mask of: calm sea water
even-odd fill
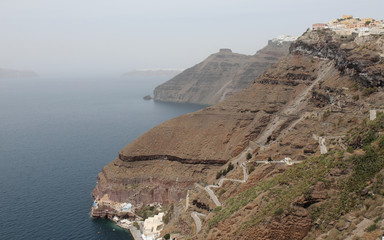
[[[160,103],[142,100],[143,96],[151,93],[153,88],[167,79],[157,78],[105,78],[101,79],[83,78],[60,79],[56,78],[23,79],[0,80],[0,239],[131,239],[129,231],[119,229],[109,221],[90,219],[90,209],[92,202],[91,193],[96,183],[97,174],[108,163],[113,160],[124,146],[154,126],[173,117],[203,108],[197,105]]]

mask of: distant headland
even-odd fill
[[[182,69],[136,69],[138,70],[133,70],[123,74],[123,76],[143,76],[152,77],[150,76],[157,77],[173,77],[182,72],[184,70]]]
[[[16,70],[12,69],[0,68],[0,79],[3,78],[17,78],[34,77],[38,77],[39,75],[35,72],[27,70]]]

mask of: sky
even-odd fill
[[[0,0],[0,27],[1,31],[0,50],[0,67],[16,69],[32,70],[44,75],[106,74],[117,76],[134,69],[149,69],[170,68],[185,69],[191,67],[222,48],[230,48],[234,52],[251,55],[267,44],[268,39],[281,35],[301,35],[312,23],[327,22],[332,19],[340,18],[344,14],[350,14],[356,17],[371,17],[375,19],[384,19],[384,0],[378,0],[315,0],[172,0]]]

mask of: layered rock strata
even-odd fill
[[[312,31],[306,33],[292,45],[289,55],[283,58],[258,78],[247,88],[210,107],[168,121],[148,131],[123,149],[116,160],[106,166],[98,176],[99,182],[93,193],[96,199],[106,195],[115,201],[124,202],[131,202],[137,205],[154,202],[175,203],[186,196],[188,189],[192,189],[195,182],[213,182],[216,174],[223,164],[232,160],[237,160],[240,153],[252,151],[254,159],[265,160],[271,157],[274,161],[289,157],[295,160],[302,160],[319,153],[318,136],[329,136],[333,137],[342,136],[355,127],[357,122],[362,119],[369,108],[380,108],[383,96],[366,102],[359,99],[359,90],[351,90],[357,83],[362,86],[370,87],[381,86],[384,47],[383,36],[351,37],[347,39],[335,35],[330,31]],[[300,197],[287,203],[279,216],[277,209],[269,209],[270,214],[255,221],[255,215],[260,216],[269,204],[265,200],[270,192],[259,192],[254,199],[247,198],[254,193],[246,191],[257,186],[260,180],[271,179],[286,169],[271,165],[266,167],[257,167],[245,183],[227,183],[221,197],[223,218],[214,225],[207,224],[215,217],[215,213],[208,213],[201,232],[193,239],[272,239],[278,237],[282,239],[303,239],[313,227],[312,216],[309,207],[321,203],[328,197],[324,194],[322,184],[314,185],[310,192],[298,193]],[[186,228],[187,218],[180,217],[180,228],[184,234],[193,234],[193,229]],[[234,208],[234,195],[239,202],[248,199],[245,205]],[[343,142],[332,143],[328,140],[327,144],[333,148],[342,148]],[[278,187],[290,186],[290,181],[277,183]],[[299,181],[303,176],[293,176],[292,180]],[[326,173],[323,177],[335,176],[338,174]],[[271,195],[271,202],[278,195]],[[227,211],[233,211],[228,217]]]
[[[307,67],[305,73],[296,69],[281,69],[273,76],[267,73],[264,77],[258,79],[252,86],[220,103],[214,106],[167,121],[150,130],[128,145],[119,153],[119,157],[114,161],[106,166],[98,176],[98,184],[93,193],[96,199],[108,195],[111,200],[121,202],[130,202],[136,205],[154,202],[166,203],[175,202],[186,196],[186,190],[196,182],[211,180],[216,174],[220,166],[239,154],[248,146],[250,141],[255,140],[265,129],[275,114],[282,110],[287,103],[291,101],[305,89],[316,76],[318,69],[317,65],[312,66],[307,58],[288,57],[286,61],[293,61],[298,65]],[[296,117],[287,115],[285,121],[290,121]]]
[[[368,116],[369,109],[381,107],[384,94],[380,89],[376,89],[377,93],[371,95],[366,91],[382,85],[384,57],[384,37],[379,35],[363,37],[351,36],[347,38],[335,35],[332,31],[309,31],[292,44],[289,55],[267,71],[264,75],[256,80],[254,84],[285,84],[289,86],[298,86],[299,82],[308,84],[293,101],[287,103],[285,108],[275,113],[272,122],[265,128],[272,130],[262,132],[255,140],[259,140],[267,133],[267,144],[256,149],[254,158],[261,160],[269,158],[280,159],[285,155],[297,160],[304,160],[308,157],[319,154],[319,145],[315,142],[319,135],[325,135],[327,148],[334,150],[346,150],[345,136]],[[333,228],[322,224],[323,219],[317,219],[318,214],[326,214],[328,208],[316,213],[319,207],[327,206],[334,207],[340,198],[340,188],[327,186],[322,182],[314,181],[313,185],[304,193],[293,199],[281,198],[278,190],[272,188],[259,193],[245,206],[241,206],[235,211],[216,225],[209,227],[216,214],[209,214],[205,220],[205,226],[195,239],[315,239],[315,234],[307,235],[313,232],[321,232],[321,228]],[[246,190],[257,189],[258,181],[276,179],[278,183],[276,188],[284,189],[292,184],[289,180],[286,182],[277,177],[281,171],[277,166],[269,175],[255,181],[258,176],[258,169],[264,169],[260,165],[250,176],[250,180],[240,186],[227,186],[224,191],[231,192],[231,196],[224,194],[221,201],[229,199],[222,206],[223,210],[219,214],[233,209],[238,196],[243,196],[242,200],[246,200],[252,192]],[[334,169],[325,170],[324,181],[336,183],[345,179],[351,170],[339,170],[339,166]],[[285,122],[279,120],[283,117],[288,117],[286,110],[289,105],[297,101],[299,111],[288,108],[290,113],[295,114]],[[273,201],[280,201],[285,208],[268,209]],[[304,177],[300,175],[291,175],[293,181]],[[305,88],[309,90],[306,98],[301,98],[300,94],[306,92]],[[308,181],[313,176],[310,174],[303,180]],[[302,65],[304,59],[309,62]],[[314,167],[313,172],[319,170]]]
[[[343,74],[349,75],[353,80],[357,80],[365,87],[384,87],[384,67],[382,63],[384,55],[384,39],[382,35],[372,35],[361,37],[357,37],[357,35],[345,36],[341,36],[330,30],[323,30],[321,31],[309,31],[292,44],[290,51],[294,54],[301,54],[326,59],[331,59],[335,61],[335,67]]]
[[[286,41],[270,40],[267,46],[260,50],[255,55],[250,56],[234,53],[228,49],[221,49],[219,53],[214,54],[210,56],[202,62],[186,70],[165,83],[155,88],[154,93],[154,99],[159,101],[174,102],[185,102],[210,105],[217,103],[239,91],[247,87],[259,76],[272,65],[276,63],[279,59],[287,54],[291,41]]]

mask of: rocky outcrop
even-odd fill
[[[256,227],[249,229],[240,239],[244,239],[267,240],[271,239],[292,240],[299,240],[304,238],[307,234],[311,227],[311,220],[308,211],[302,208],[297,207],[292,209],[292,213],[287,214],[281,217],[275,217],[267,220],[266,223],[261,224]]]
[[[32,71],[26,71],[16,70],[0,68],[0,78],[16,78],[33,77],[37,77],[38,75],[38,74]]]
[[[324,30],[320,31],[311,31],[305,34],[290,46],[290,52],[294,54],[304,54],[310,56],[326,59],[330,59],[335,61],[335,65],[342,74],[346,74],[358,81],[365,87],[384,87],[384,67],[383,63],[384,39],[382,35],[371,35],[363,37],[357,37],[357,34],[346,37],[337,34],[330,30]]]
[[[288,53],[288,49],[291,42],[285,41],[271,40],[266,47],[260,50],[254,55],[250,56],[234,53],[229,49],[222,49],[217,53],[210,56],[202,62],[186,70],[167,82],[155,88],[154,93],[154,99],[159,101],[174,102],[185,102],[201,104],[215,104],[247,87],[259,76],[272,65]]]
[[[203,181],[207,175],[215,174],[220,165],[197,164],[181,163],[177,161],[161,160],[153,160],[130,162],[123,161],[118,158],[106,166],[98,176],[98,184],[94,190],[93,195],[95,199],[100,199],[107,195],[110,200],[116,202],[130,202],[136,207],[144,206],[155,202],[164,204],[177,202],[186,197],[186,189],[190,188],[196,182]]]

